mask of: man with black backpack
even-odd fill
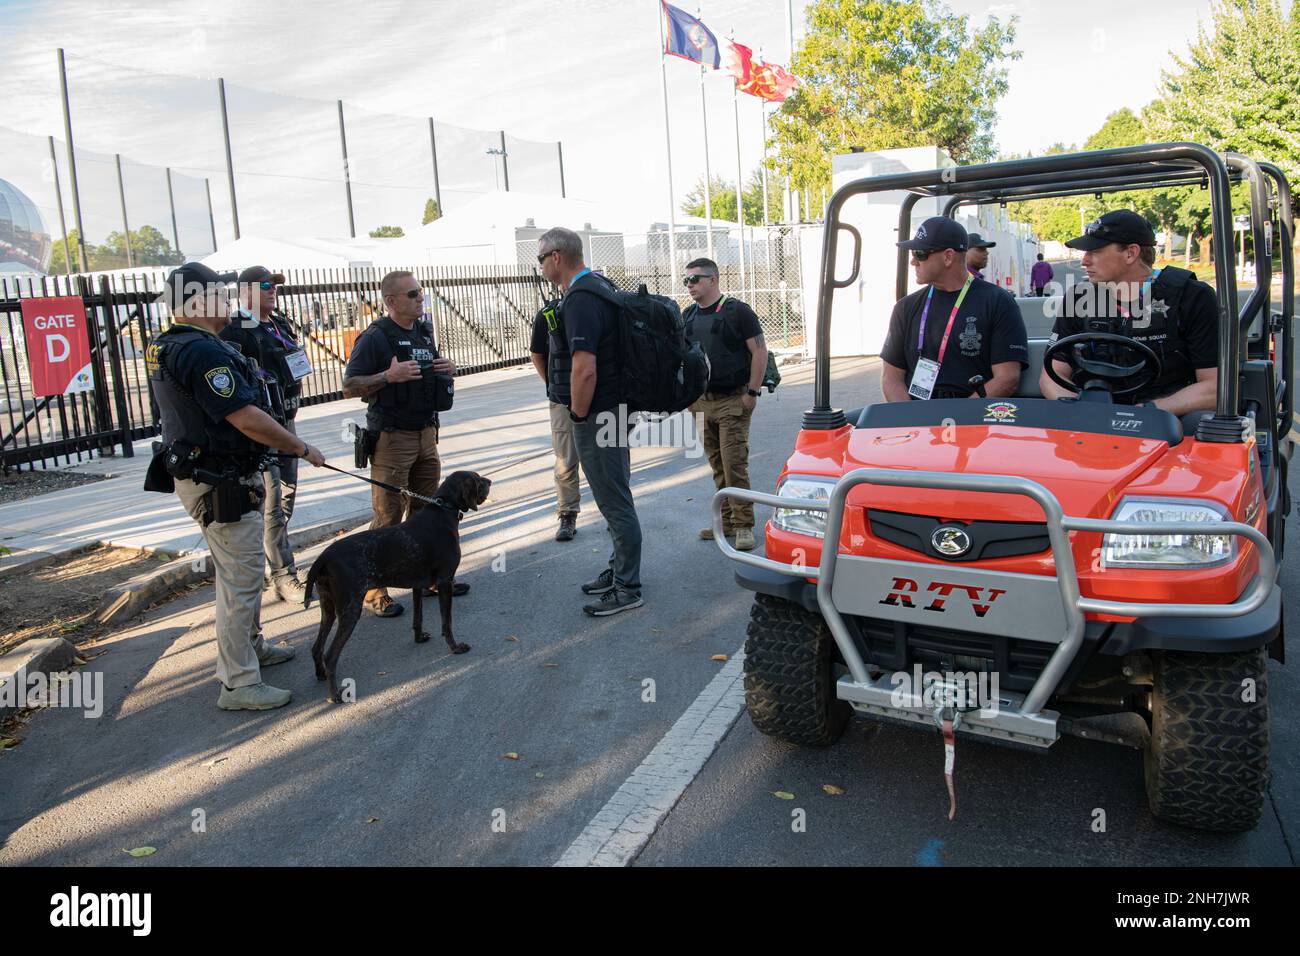
[[[614,547],[607,568],[580,589],[586,594],[599,596],[599,600],[583,607],[586,615],[604,617],[642,606],[640,571],[642,534],[630,486],[630,452],[625,429],[627,417],[618,413],[624,398],[624,364],[620,350],[624,341],[617,292],[609,281],[585,267],[581,238],[569,229],[556,226],[539,238],[538,262],[543,276],[563,291],[557,327],[549,333],[548,386],[552,399],[568,407],[579,461],[595,501],[608,526]]]
[[[709,258],[698,258],[688,264],[684,283],[694,303],[682,314],[687,341],[698,342],[710,360],[710,376],[706,392],[691,406],[702,433],[703,442],[718,490],[728,486],[748,490],[748,442],[750,423],[767,369],[768,351],[757,315],[746,303],[720,292],[718,265]],[[723,525],[729,537],[734,533],[736,549],[749,552],[755,548],[753,503],[727,500],[723,505]],[[713,540],[713,528],[707,527],[698,534],[701,539]]]
[[[441,465],[437,450],[439,411],[449,408],[455,362],[438,354],[431,327],[423,321],[423,290],[410,271],[392,271],[382,278],[380,292],[388,315],[375,321],[357,338],[344,373],[343,394],[349,398],[361,398],[369,404],[365,431],[372,478],[430,498],[438,492]],[[419,501],[372,485],[373,529],[399,524],[424,505]],[[404,607],[391,599],[383,587],[367,592],[364,605],[380,618],[401,615]],[[469,591],[469,584],[455,581],[453,592],[458,597]],[[427,593],[437,594],[436,584]]]

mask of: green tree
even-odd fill
[[[736,186],[720,176],[713,176],[709,191],[712,218],[716,220],[736,221]],[[700,177],[686,196],[680,208],[686,215],[704,218],[706,213],[703,177]]]
[[[69,272],[76,273],[81,271],[78,259],[78,231],[74,228],[68,232],[68,247],[71,251],[72,263],[72,268],[68,270],[64,244],[61,237],[54,239],[52,255],[47,270],[48,275],[65,274]],[[93,261],[97,251],[95,245],[87,243],[85,248],[88,260]]]
[[[428,198],[425,205],[422,220],[422,224],[428,224],[442,217],[442,214],[439,203],[433,198]]]
[[[983,28],[971,31],[967,17],[958,15],[936,0],[814,0],[807,10],[808,30],[793,58],[792,70],[803,82],[772,119],[773,140],[778,151],[774,165],[798,189],[815,196],[830,186],[830,156],[856,146],[873,151],[929,143],[942,147],[959,163],[984,161],[992,157],[996,101],[1008,90],[1005,62],[1021,56],[1014,49],[1015,17],[1005,24],[992,17]]]
[[[399,238],[404,236],[404,230],[399,226],[382,225],[370,231],[368,235],[372,238]]]
[[[110,232],[101,246],[86,242],[85,248],[89,266],[92,271],[104,271],[139,266],[168,266],[179,265],[184,261],[183,257],[157,228],[146,224],[138,230],[130,230],[131,255],[128,260],[125,236],[119,231]],[[53,242],[54,248],[48,268],[48,274],[60,274],[67,271],[62,238]],[[68,232],[68,242],[73,258],[73,273],[80,272],[77,250],[78,231],[74,229]]]

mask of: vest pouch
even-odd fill
[[[452,408],[454,400],[454,392],[455,384],[453,376],[441,373],[433,373],[431,377],[433,382],[433,402],[434,410],[438,412],[448,411]]]
[[[198,460],[203,450],[182,439],[178,439],[162,450],[163,464],[167,473],[174,479],[190,479],[193,475]]]
[[[175,483],[173,478],[166,467],[166,455],[161,442],[152,442],[153,453],[142,490],[168,494],[175,492]]]

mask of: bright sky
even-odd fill
[[[299,163],[318,179],[316,234],[346,234],[333,99],[342,98],[351,109],[409,114],[544,141],[562,140],[569,196],[630,205],[642,224],[667,218],[663,106],[659,67],[658,0],[366,0],[179,2],[175,0],[0,0],[0,30],[7,54],[0,78],[1,124],[40,136],[62,133],[54,48],[124,68],[71,71],[74,131],[78,146],[152,163],[220,170],[219,139],[167,116],[187,102],[203,102],[206,118],[215,99],[210,83],[181,84],[170,103],[170,86],[149,85],[159,103],[150,113],[114,92],[142,86],[127,69],[226,79],[228,83],[318,100],[310,135],[279,111],[262,124],[234,117],[236,165]],[[950,6],[981,24],[988,15],[1020,17],[1017,44],[1024,57],[1010,66],[1010,91],[1003,103],[996,139],[1003,151],[1040,151],[1054,142],[1081,143],[1115,108],[1139,108],[1152,98],[1170,50],[1184,52],[1211,0],[1008,0],[948,0]],[[667,62],[675,192],[678,202],[704,169],[699,72],[682,60]],[[734,28],[736,39],[780,63],[787,57],[786,0],[702,0],[701,18],[722,38]],[[705,80],[712,169],[734,181],[737,164],[729,81],[715,73]],[[421,182],[408,191],[372,189],[376,211],[358,210],[358,232],[382,221],[414,225],[429,189]],[[741,96],[741,161],[746,179],[761,157],[759,101]],[[273,201],[292,185],[251,178],[240,182],[241,219],[256,224],[258,200]],[[349,151],[386,150],[393,134],[349,127]],[[412,123],[397,151],[427,156],[427,124]],[[474,147],[475,176],[492,177],[495,161]],[[218,171],[211,179],[221,233],[225,182]],[[521,148],[515,161],[550,159],[549,150]],[[803,1],[794,0],[796,33],[801,33]],[[0,155],[0,178],[8,178],[6,159]]]

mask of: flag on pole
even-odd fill
[[[666,53],[697,62],[712,69],[718,69],[721,65],[719,44],[715,36],[700,20],[665,2],[663,4]]]
[[[782,102],[787,99],[799,81],[795,76],[779,65],[761,62],[753,64],[752,77],[749,84],[741,89],[768,102]]]
[[[753,53],[752,49],[731,41],[724,49],[723,64],[722,69],[734,78],[738,90],[745,92],[752,79],[753,65],[752,57]]]

